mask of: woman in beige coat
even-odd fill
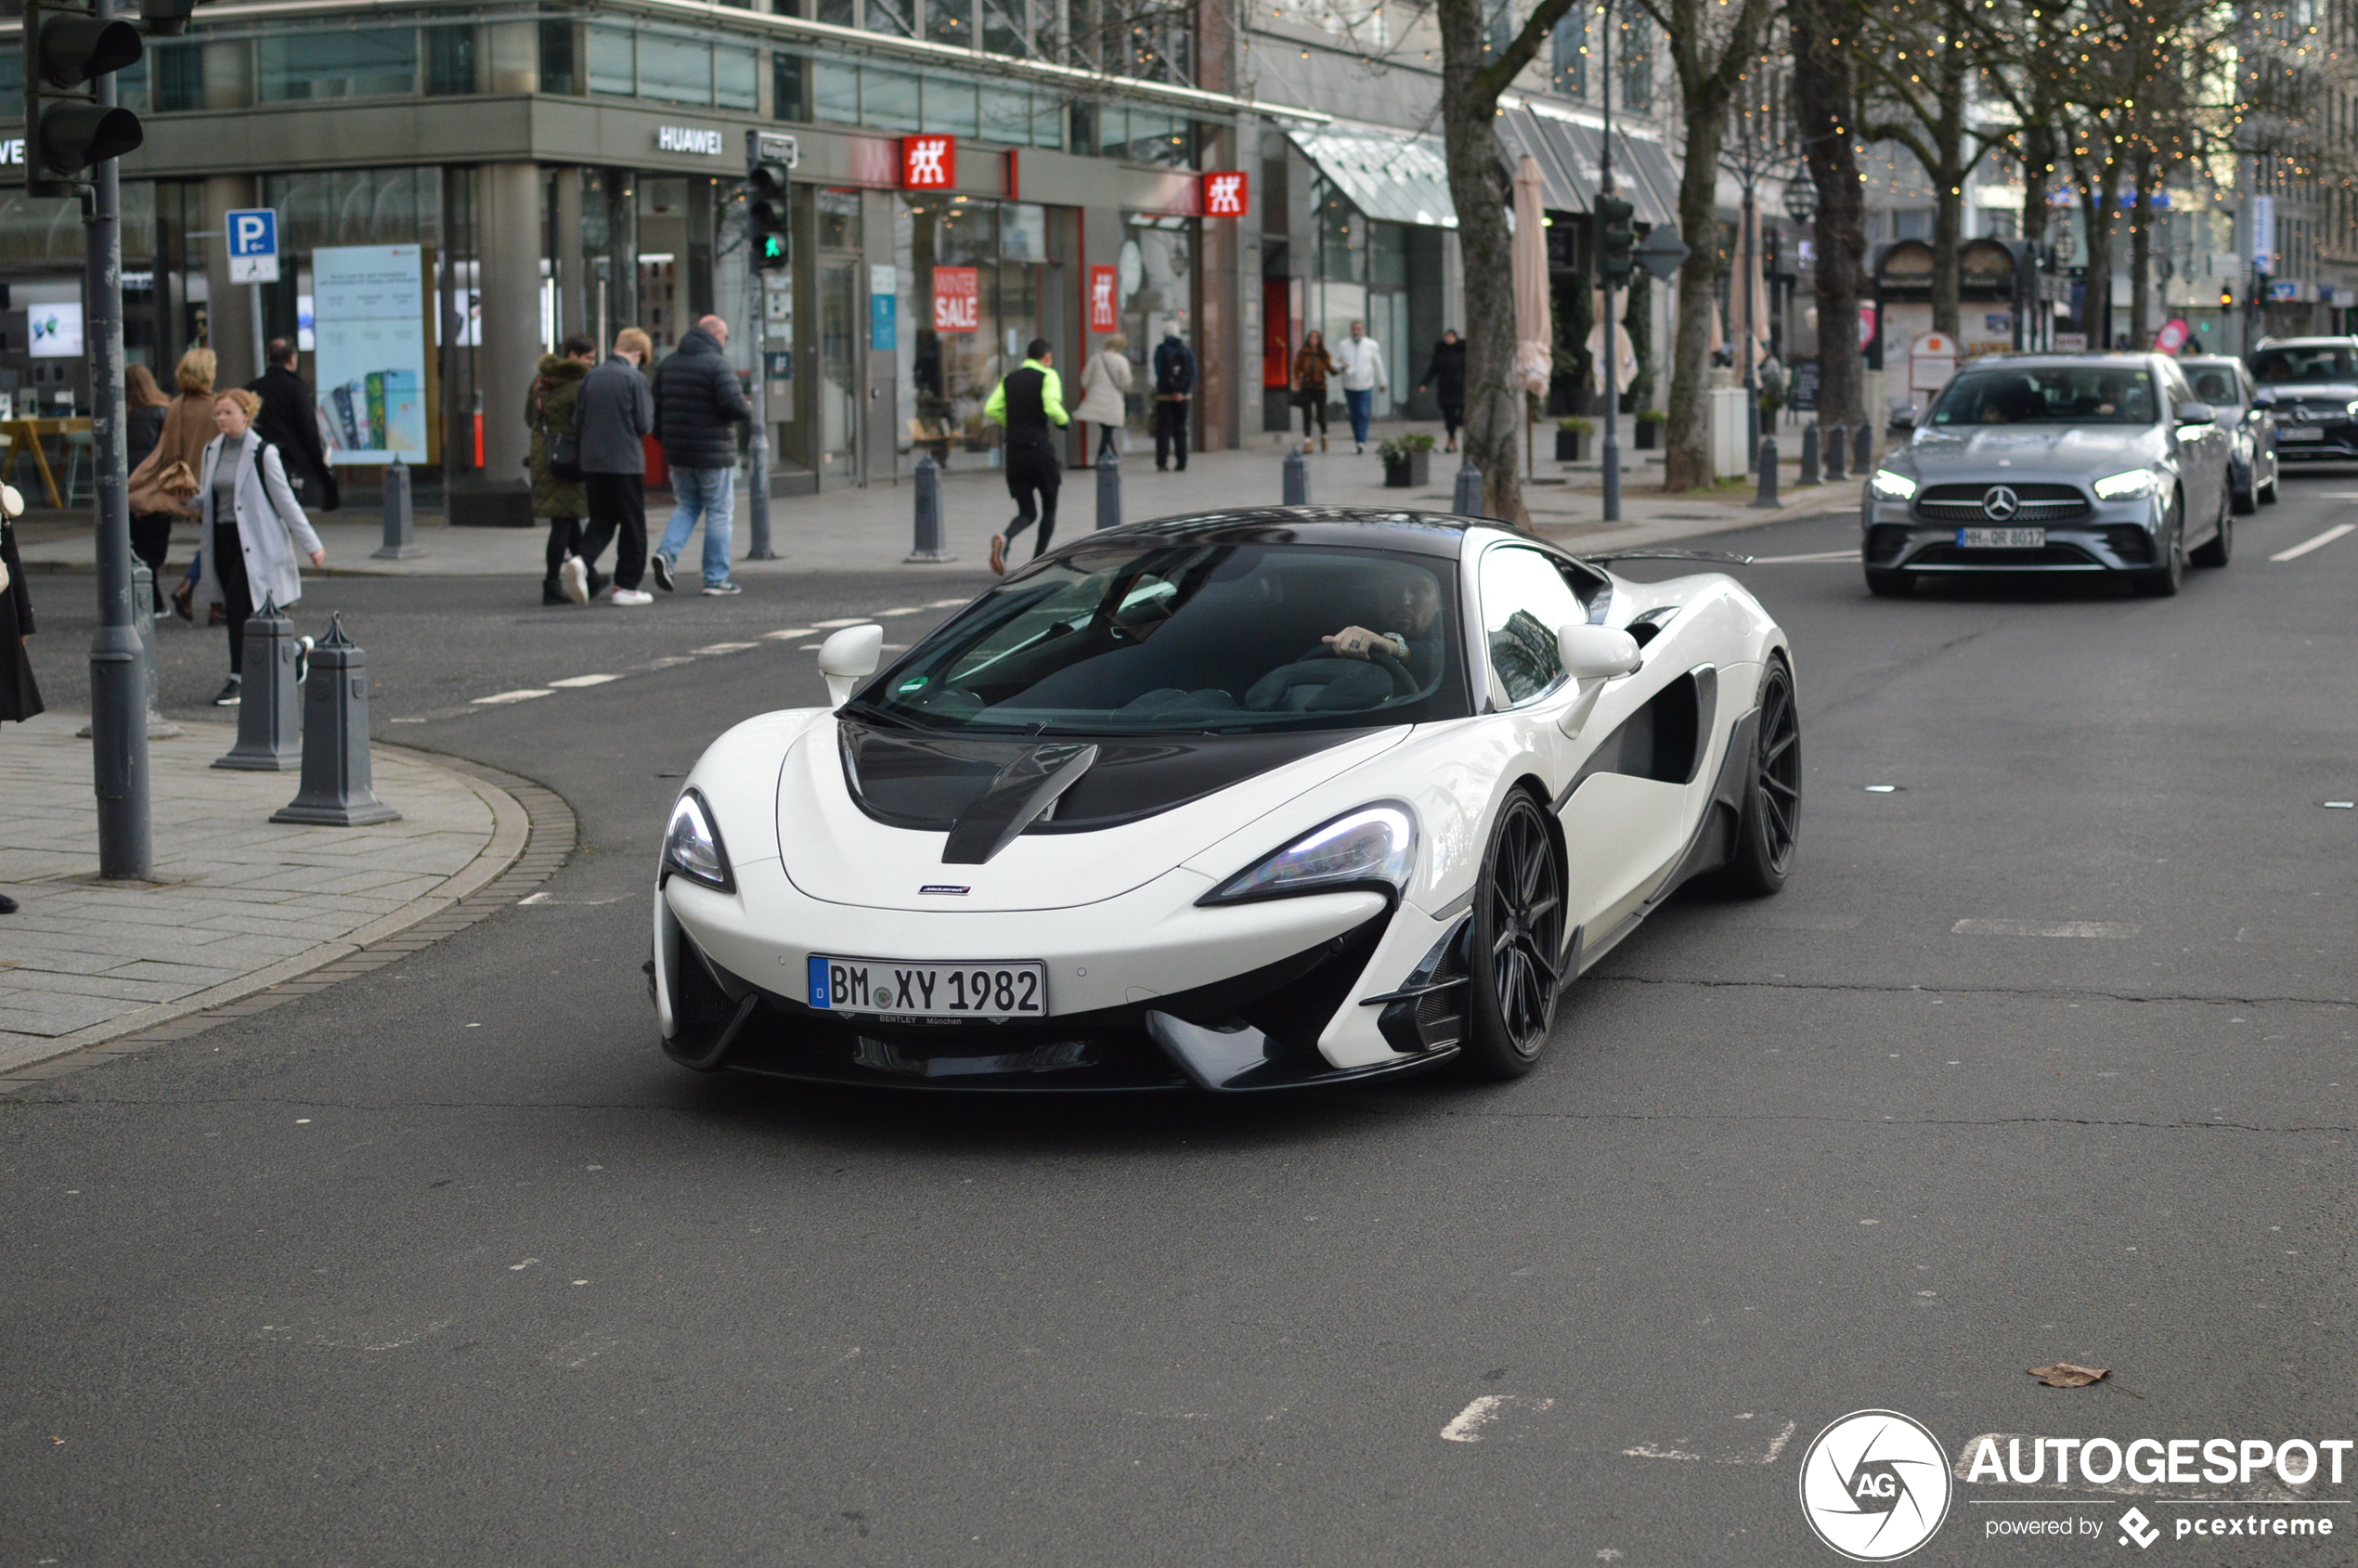
[[[1126,396],[1133,385],[1132,368],[1126,354],[1128,343],[1127,335],[1117,334],[1109,338],[1086,365],[1082,382],[1082,398],[1072,416],[1085,424],[1093,421],[1101,427],[1097,456],[1115,448],[1116,434],[1126,422]]]
[[[196,495],[205,449],[214,435],[213,382],[217,369],[214,350],[198,346],[186,352],[175,368],[176,395],[170,401],[156,445],[128,477],[129,504],[135,535],[159,539],[155,548],[160,558],[173,523],[195,521],[197,510],[189,504]],[[184,617],[191,616],[192,578],[173,592],[174,604]],[[175,464],[182,465],[183,472],[163,482]]]

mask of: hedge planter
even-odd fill
[[[1635,448],[1639,450],[1652,450],[1656,448],[1660,425],[1648,421],[1636,424]]]
[[[1384,460],[1385,487],[1422,487],[1430,483],[1431,452],[1415,451],[1397,458]]]
[[[1555,457],[1558,461],[1575,462],[1584,461],[1587,456],[1586,446],[1588,438],[1584,433],[1560,430],[1555,433]]]

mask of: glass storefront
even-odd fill
[[[1134,213],[1125,214],[1123,243],[1118,265],[1121,329],[1129,337],[1134,373],[1127,428],[1134,434],[1150,435],[1153,428],[1154,382],[1151,366],[1154,350],[1169,327],[1192,344],[1194,292],[1197,268],[1197,219]]]
[[[927,452],[947,469],[997,466],[1001,431],[982,417],[983,407],[1002,375],[1020,365],[1026,344],[1034,336],[1056,336],[1043,324],[1042,305],[1049,259],[1047,212],[1041,205],[970,197],[902,194],[895,201],[894,267],[900,323],[895,375],[903,416],[896,444],[904,468]],[[1077,401],[1077,370],[1060,366],[1073,392]]]

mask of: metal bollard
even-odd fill
[[[1779,507],[1779,449],[1773,435],[1764,435],[1758,442],[1757,458],[1759,477],[1756,497],[1751,504],[1754,508],[1774,509]]]
[[[398,821],[400,814],[373,797],[365,653],[345,635],[339,614],[332,616],[329,635],[313,649],[305,684],[301,782],[297,797],[268,819],[273,823],[351,826]]]
[[[238,739],[231,750],[213,762],[214,768],[242,771],[292,771],[302,758],[299,733],[302,644],[291,621],[267,595],[244,628],[245,669],[240,704]]]
[[[1122,523],[1122,483],[1118,453],[1109,447],[1101,449],[1095,460],[1096,490],[1096,509],[1095,528],[1100,531],[1121,526]]]
[[[1873,427],[1871,420],[1862,419],[1856,430],[1852,466],[1855,472],[1864,475],[1874,462]]]
[[[1826,426],[1824,476],[1827,483],[1840,483],[1845,482],[1848,444],[1846,428],[1838,422]]]
[[[1820,434],[1819,428],[1814,422],[1804,424],[1797,483],[1802,486],[1816,486],[1821,483],[1821,457]]]
[[[1461,516],[1483,516],[1483,484],[1482,473],[1470,460],[1461,464],[1456,477],[1452,510]]]
[[[397,462],[385,467],[382,542],[371,558],[400,560],[420,557],[426,551],[415,542],[411,480],[408,465]]]
[[[133,600],[137,608],[135,622],[139,636],[145,666],[145,694],[147,732],[150,739],[177,737],[185,732],[161,716],[159,702],[159,661],[153,613],[154,591],[152,572],[143,564],[136,564],[133,574]]]
[[[929,452],[919,460],[914,470],[914,538],[913,551],[904,558],[904,564],[947,563],[955,559],[944,550],[939,467]]]
[[[1283,504],[1289,506],[1302,506],[1310,504],[1309,475],[1305,458],[1300,449],[1289,449],[1283,461]]]

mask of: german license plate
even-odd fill
[[[2046,542],[2046,530],[2042,527],[1961,527],[1956,532],[1956,546],[1966,549],[2042,549]]]
[[[929,963],[811,954],[808,960],[808,1000],[811,1008],[844,1013],[932,1018],[1046,1017],[1045,964],[1038,962]]]
[[[2322,442],[2326,432],[2319,429],[2293,427],[2278,429],[2277,437],[2280,442]]]

